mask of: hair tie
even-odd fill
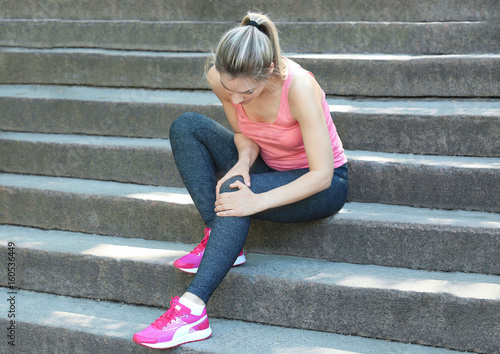
[[[253,21],[250,21],[246,24],[252,26],[253,26],[260,30],[260,26],[257,22]]]

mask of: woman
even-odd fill
[[[282,57],[276,27],[266,16],[258,13],[248,13],[239,26],[226,33],[220,42],[207,75],[210,86],[221,102],[233,133],[208,118],[196,113],[184,113],[173,123],[170,132],[171,146],[178,169],[191,196],[206,225],[205,238],[191,253],[177,260],[174,265],[181,270],[196,274],[185,295],[172,299],[170,309],[146,329],[133,336],[136,343],[155,348],[168,348],[189,342],[208,338],[212,334],[204,306],[232,266],[244,263],[245,259],[242,249],[246,239],[251,218],[280,222],[304,222],[328,217],[338,212],[345,203],[348,191],[347,160],[329,112],[324,93],[312,75],[290,60]]]

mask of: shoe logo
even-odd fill
[[[197,331],[193,328],[204,322],[208,318],[206,314],[199,320],[195,322],[190,324],[186,324],[178,328],[175,333],[172,339],[172,341],[173,341],[195,331]]]

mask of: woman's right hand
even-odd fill
[[[244,182],[247,187],[250,187],[251,185],[248,165],[240,162],[239,160],[226,174],[226,175],[219,180],[216,186],[216,198],[218,198],[220,191],[220,189],[223,183],[231,178],[236,176],[240,176],[243,177]]]

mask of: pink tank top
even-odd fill
[[[291,115],[289,108],[288,97],[289,88],[295,71],[301,66],[289,59],[286,59],[288,66],[288,76],[283,82],[279,112],[276,120],[272,123],[261,123],[250,120],[245,113],[242,105],[235,105],[237,112],[239,128],[244,135],[257,143],[260,147],[260,155],[268,166],[276,170],[281,171],[304,168],[309,167],[301,132],[299,124]],[[340,167],[347,162],[343,147],[331,117],[329,107],[326,101],[324,91],[322,91],[322,106],[331,141],[334,158],[334,168]]]

